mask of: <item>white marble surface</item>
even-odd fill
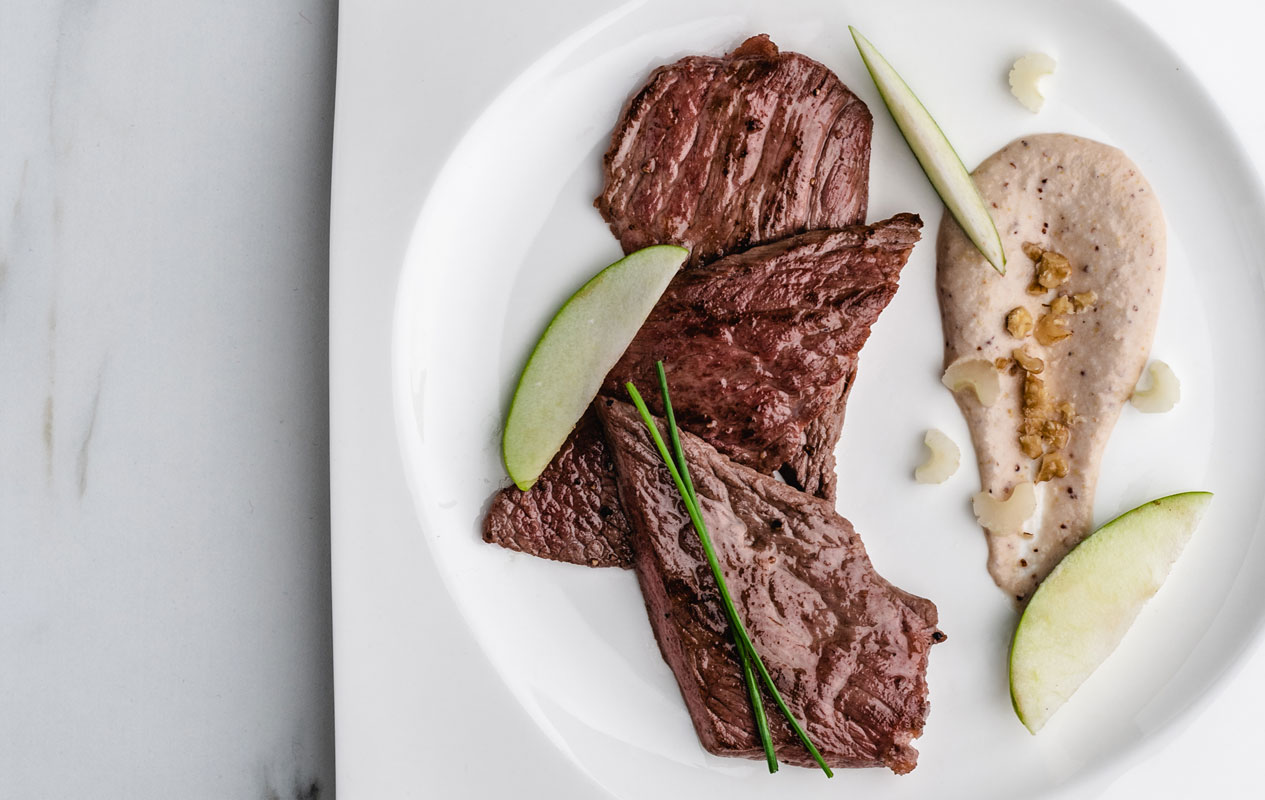
[[[333,729],[328,537],[327,230],[337,7],[334,0],[185,0],[179,3],[0,0],[0,798],[332,798]]]

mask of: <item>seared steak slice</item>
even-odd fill
[[[484,519],[483,536],[486,541],[543,558],[596,567],[617,566],[627,568],[632,564],[626,517],[620,508],[612,465],[599,423],[591,407],[533,487],[526,493],[511,485],[495,494]]]
[[[875,225],[811,232],[739,254],[678,275],[602,388],[606,395],[625,398],[624,381],[634,379],[658,411],[654,361],[663,358],[671,381],[679,424],[740,462],[764,472],[781,471],[788,481],[814,494],[833,500],[835,481],[834,450],[861,349],[876,318],[895,293],[899,274],[920,234],[921,221],[916,215],[902,214]],[[528,493],[509,486],[494,498],[482,527],[485,540],[542,557],[594,566],[629,566],[626,531],[600,436],[583,421],[534,487]]]
[[[843,407],[857,367],[857,356],[879,315],[897,291],[899,274],[920,234],[921,221],[916,215],[902,214],[874,225],[813,231],[730,256],[709,266],[679,273],[604,384],[604,395],[625,398],[624,382],[631,380],[646,389],[656,386],[654,363],[663,359],[672,389],[678,423],[739,462],[765,473],[783,469],[788,480],[811,493],[833,499],[834,447],[842,421]],[[805,431],[822,416],[825,436],[810,444]],[[660,414],[658,392],[646,391],[647,402]]]
[[[604,159],[605,186],[595,203],[626,253],[653,244],[679,244],[692,250],[687,266],[696,266],[737,251],[808,230],[852,225],[865,221],[872,119],[865,105],[825,66],[799,53],[781,53],[765,34],[750,38],[726,57],[690,56],[656,69],[625,106]]]
[[[911,771],[918,756],[910,741],[921,734],[929,707],[925,677],[929,647],[945,637],[937,628],[937,609],[932,602],[896,589],[875,572],[854,529],[826,502],[729,460],[702,440],[685,433],[682,442],[704,516],[738,612],[785,700],[829,764],[835,767],[887,766],[899,774]],[[627,403],[600,399],[598,407],[615,460],[620,495],[633,529],[635,567],[657,642],[675,675],[702,745],[716,755],[763,758],[736,650],[704,553],[674,486],[637,413]],[[772,735],[780,760],[805,767],[815,763],[770,701],[766,701]]]
[[[837,475],[835,464],[834,451],[841,434],[846,406],[856,372],[855,363],[851,375],[834,391],[835,399],[827,405],[826,411],[812,420],[804,431],[804,444],[794,453],[792,458],[779,472],[787,482],[811,494],[833,500],[836,494]]]

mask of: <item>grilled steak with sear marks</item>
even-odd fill
[[[690,56],[656,69],[625,106],[604,159],[605,186],[595,203],[627,253],[652,244],[677,244],[691,249],[689,268],[737,251],[808,230],[852,225],[865,221],[872,121],[866,105],[823,65],[798,53],[780,52],[765,34],[751,38],[725,57]]]
[[[834,445],[861,350],[875,321],[897,291],[899,274],[920,234],[921,221],[916,215],[902,214],[872,226],[813,231],[731,256],[710,266],[678,274],[604,384],[603,394],[625,397],[624,384],[628,379],[647,387],[655,385],[654,362],[663,360],[671,384],[678,423],[741,463],[766,473],[784,469],[787,480],[814,494],[834,498]],[[826,427],[836,432],[825,447],[807,448],[806,428],[825,415]],[[648,392],[648,403],[659,414],[658,393]]]
[[[859,353],[877,317],[896,292],[898,276],[921,232],[918,216],[902,214],[876,225],[814,231],[747,251],[678,275],[603,386],[604,395],[625,398],[624,382],[631,379],[644,389],[655,386],[654,361],[663,359],[669,372],[679,424],[741,463],[767,473],[780,469],[790,483],[822,497],[833,500],[835,484],[834,452]],[[484,520],[484,539],[510,548],[553,559],[597,566],[628,566],[627,527],[610,476],[603,441],[591,424],[582,423],[531,491],[508,487],[496,495]],[[646,391],[647,401],[659,411],[657,392]]]
[[[524,492],[511,485],[494,495],[483,525],[484,539],[510,549],[554,560],[597,567],[632,565],[627,523],[619,504],[612,465],[599,423],[591,406],[557,454],[529,491]]]
[[[738,613],[788,705],[829,764],[836,767],[887,766],[899,774],[911,771],[918,756],[910,741],[921,734],[928,711],[925,675],[930,645],[941,640],[934,603],[895,588],[875,572],[853,527],[834,511],[833,505],[731,461],[701,440],[685,432],[682,443],[704,517]],[[596,403],[614,457],[620,495],[631,526],[636,571],[660,651],[674,672],[703,747],[716,755],[763,758],[735,646],[704,553],[670,476],[634,408],[609,398]],[[769,726],[781,761],[806,766],[815,763],[770,701]]]

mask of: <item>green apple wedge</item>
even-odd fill
[[[1021,617],[1012,642],[1009,673],[1012,701],[1019,719],[1034,735],[1118,646],[1144,604],[1156,593],[1190,538],[1213,496],[1206,492],[1187,492],[1153,500],[1108,522],[1073,549],[1038,587]]]
[[[638,250],[602,270],[571,296],[553,317],[531,353],[519,379],[507,417],[502,440],[502,454],[509,476],[522,491],[530,488],[556,454],[597,393],[606,374],[614,367],[689,254],[687,249],[668,245],[657,245]]]
[[[942,130],[907,84],[867,38],[854,28],[848,26],[863,61],[897,126],[933,187],[957,222],[986,259],[999,273],[1004,275],[1006,262],[1004,248],[992,217],[974,181]]]

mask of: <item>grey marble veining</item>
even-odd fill
[[[327,798],[333,795],[333,727],[328,566],[327,231],[336,16],[334,0],[190,0],[180,3],[0,0],[0,798]]]

